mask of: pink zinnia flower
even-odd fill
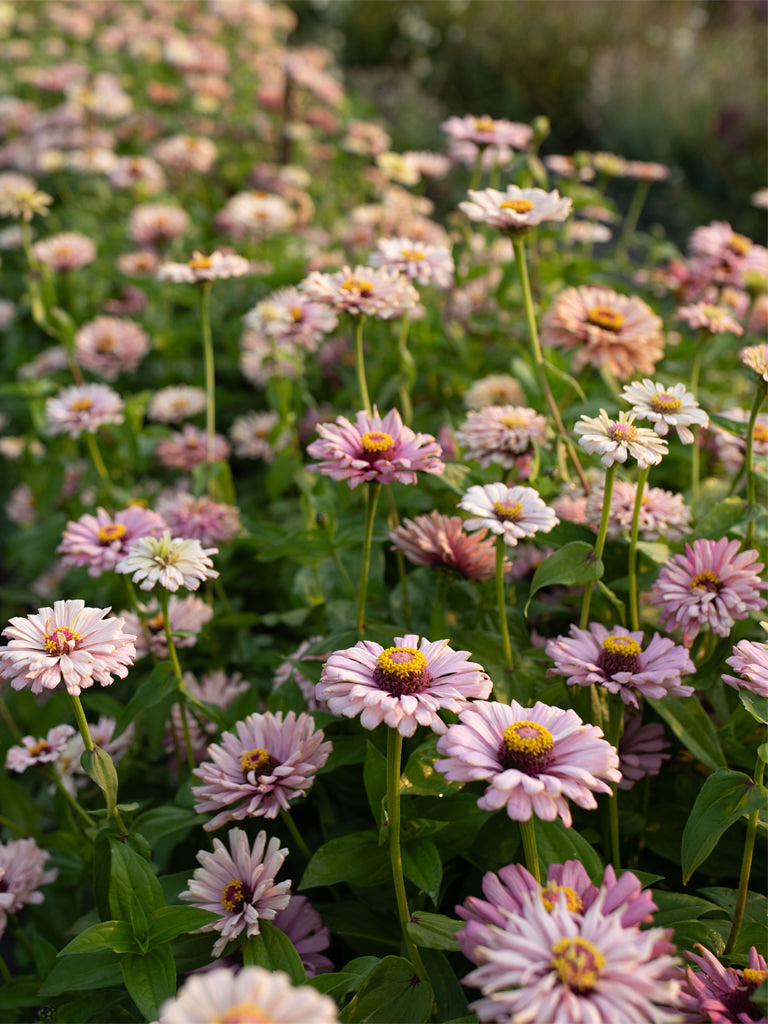
[[[32,247],[32,253],[35,260],[57,271],[68,271],[81,268],[90,264],[96,259],[96,245],[88,236],[75,232],[65,232],[38,241]]]
[[[215,218],[218,227],[234,238],[245,238],[252,236],[262,238],[290,229],[296,219],[296,215],[290,205],[281,196],[260,191],[244,191],[231,196]]]
[[[756,562],[757,550],[739,551],[740,541],[723,538],[719,540],[697,539],[692,545],[686,544],[685,553],[675,555],[667,566],[662,569],[652,588],[650,603],[659,606],[661,623],[669,630],[682,627],[685,646],[689,646],[701,628],[707,625],[717,636],[728,636],[736,620],[748,618],[750,611],[763,608],[766,602],[759,592],[768,586],[758,575],[764,568],[763,563]]]
[[[214,852],[200,851],[197,855],[200,866],[188,884],[188,889],[179,895],[179,899],[221,915],[219,919],[203,926],[198,932],[215,931],[221,933],[213,947],[213,956],[218,957],[230,941],[245,932],[246,936],[260,934],[259,920],[273,920],[277,912],[285,908],[290,900],[290,880],[276,883],[275,878],[288,852],[274,836],[268,843],[266,831],[259,832],[252,849],[246,832],[236,827],[229,832],[229,852],[219,838],[213,840]]]
[[[193,416],[203,411],[206,407],[206,397],[205,392],[202,388],[186,385],[177,385],[161,389],[153,394],[147,410],[147,417],[151,420],[159,422],[177,422]]]
[[[478,700],[460,714],[460,723],[449,726],[447,733],[438,740],[437,750],[445,759],[435,761],[435,768],[444,773],[449,780],[466,781],[482,780],[488,783],[485,793],[478,800],[478,806],[485,810],[497,810],[504,807],[512,820],[528,821],[533,815],[547,821],[560,817],[567,827],[572,822],[568,799],[584,808],[593,810],[597,805],[594,793],[611,793],[610,783],[617,783],[621,778],[616,750],[605,740],[601,729],[584,723],[573,710],[565,710],[538,702],[530,709],[513,700],[510,705]]]
[[[47,689],[53,689],[63,681],[69,694],[76,695],[96,682],[104,686],[112,685],[114,675],[124,679],[135,658],[134,636],[123,632],[124,619],[114,617],[104,618],[111,609],[86,608],[83,600],[55,601],[53,607],[40,608],[37,613],[24,618],[12,618],[2,634],[10,639],[6,647],[0,649],[0,676],[11,679],[11,688],[19,690],[28,685],[35,694]]]
[[[653,422],[655,432],[661,436],[667,436],[670,425],[676,429],[679,439],[685,444],[693,444],[695,435],[688,427],[695,425],[706,428],[709,422],[709,418],[706,412],[700,408],[698,402],[692,393],[687,391],[684,384],[678,383],[667,389],[662,383],[646,378],[641,382],[637,381],[625,386],[620,397],[631,403],[635,415]]]
[[[132,574],[132,582],[139,583],[141,590],[150,590],[159,585],[174,593],[182,586],[191,591],[197,590],[204,580],[218,577],[219,573],[213,569],[213,561],[207,556],[218,553],[218,548],[203,548],[198,540],[172,537],[167,530],[161,537],[147,536],[138,539],[115,566],[115,572],[122,574]]]
[[[743,347],[739,352],[739,357],[742,363],[752,370],[758,379],[768,383],[768,343],[764,342],[757,345]]]
[[[211,546],[232,540],[238,533],[240,529],[239,509],[235,506],[216,501],[206,495],[197,497],[186,491],[180,490],[167,493],[159,498],[157,504],[158,511],[173,536],[196,539],[204,546]]]
[[[454,262],[449,248],[444,246],[428,245],[401,236],[392,238],[381,238],[378,242],[378,251],[371,254],[369,261],[372,266],[385,266],[394,268],[421,285],[431,285],[439,289],[448,289],[452,287],[454,279]]]
[[[354,424],[344,417],[337,417],[335,424],[318,424],[317,433],[321,436],[307,447],[307,454],[320,462],[307,468],[311,471],[320,472],[336,480],[347,480],[350,488],[354,489],[366,480],[386,485],[396,481],[406,484],[416,484],[418,471],[440,476],[446,468],[440,457],[443,450],[432,435],[416,433],[404,424],[397,410],[392,410],[381,418],[375,406],[373,412],[358,411]]]
[[[190,974],[173,999],[167,1000],[161,1006],[159,1024],[208,1024],[212,1021],[238,1021],[245,1024],[244,1014],[250,1012],[250,1008],[263,1019],[278,1024],[338,1024],[338,1010],[334,1000],[309,986],[293,987],[287,974],[281,971],[269,971],[257,966],[247,966],[237,971],[224,966],[205,973]]]
[[[508,374],[492,374],[475,381],[468,387],[463,396],[464,405],[470,410],[476,411],[491,406],[519,406],[524,399],[523,389],[516,378]]]
[[[482,1022],[584,1022],[591,1024],[616,1024],[620,1022],[670,1024],[680,1021],[678,994],[679,984],[675,977],[676,960],[666,952],[671,949],[665,930],[656,928],[645,930],[623,927],[620,910],[604,913],[605,896],[598,898],[582,916],[569,912],[564,894],[550,911],[535,893],[526,898],[520,915],[508,919],[504,928],[489,925],[483,929],[481,943],[474,948],[474,958],[479,965],[462,982],[481,990],[483,998],[469,1004]]]
[[[495,545],[492,538],[486,536],[486,531],[470,535],[465,532],[463,520],[457,516],[449,517],[434,511],[426,515],[418,516],[413,519],[406,519],[388,534],[390,540],[412,563],[451,570],[467,579],[482,580],[495,578],[496,569]]]
[[[274,459],[276,452],[283,450],[291,443],[291,435],[289,431],[279,429],[280,418],[277,412],[250,412],[235,419],[230,429],[230,435],[235,455],[241,458],[261,459],[270,464]]]
[[[595,684],[614,694],[619,693],[623,702],[637,708],[639,695],[652,698],[668,696],[690,696],[694,691],[694,687],[682,684],[681,676],[695,673],[695,667],[685,648],[677,646],[669,639],[655,634],[647,647],[643,649],[643,631],[632,632],[619,625],[609,631],[601,623],[591,623],[588,629],[581,629],[571,624],[569,637],[562,636],[547,642],[546,653],[555,663],[555,667],[548,670],[547,675],[560,675],[566,677],[566,685],[588,686]]]
[[[722,675],[723,681],[737,689],[746,689],[764,698],[768,698],[768,645],[748,640],[742,640],[734,646],[732,656],[726,659],[726,663],[738,673],[740,678],[730,675]]]
[[[660,723],[642,724],[642,716],[638,713],[632,713],[625,709],[622,735],[618,744],[619,766],[623,776],[618,788],[629,791],[642,778],[659,774],[663,761],[670,760],[671,754],[667,752],[671,746],[665,737],[664,726]]]
[[[325,302],[315,301],[297,287],[285,287],[277,290],[250,310],[243,318],[246,327],[260,336],[265,336],[273,342],[282,344],[291,342],[310,352],[316,349],[320,341],[338,325],[338,316]]]
[[[321,954],[330,946],[331,936],[329,928],[324,926],[320,915],[303,895],[291,894],[289,904],[285,909],[278,912],[273,921],[274,925],[287,935],[298,952],[308,978],[333,971],[333,965],[329,958]]]
[[[614,462],[625,463],[630,456],[636,459],[640,469],[659,463],[667,452],[667,441],[648,428],[634,426],[635,413],[620,411],[617,419],[610,418],[605,410],[601,409],[598,417],[581,416],[574,428],[574,433],[579,435],[579,445],[589,454],[598,454],[603,465],[609,468]]]
[[[45,409],[48,431],[52,435],[68,434],[73,439],[78,438],[82,432],[95,433],[102,425],[123,423],[124,403],[115,390],[106,385],[93,383],[73,386],[66,388],[54,396],[47,399]]]
[[[129,218],[128,233],[132,241],[139,246],[160,247],[182,235],[189,229],[190,219],[187,213],[181,208],[159,203],[144,203],[134,208]]]
[[[535,489],[523,486],[509,487],[499,482],[483,485],[470,486],[458,505],[474,517],[465,521],[465,530],[489,529],[492,534],[503,536],[506,546],[515,546],[521,538],[540,532],[549,532],[559,521],[553,510],[544,503]]]
[[[213,616],[213,609],[205,600],[191,593],[182,598],[171,592],[168,601],[168,617],[170,629],[176,648],[196,646],[197,636]],[[146,605],[139,605],[143,617],[141,621],[133,610],[121,611],[127,629],[136,634],[136,642],[137,660],[151,653],[160,659],[168,657],[168,649],[163,614],[157,599],[153,599]],[[145,630],[149,637],[149,649],[145,635]]]
[[[82,326],[75,336],[75,358],[78,364],[110,381],[114,381],[121,372],[133,372],[149,350],[149,337],[139,324],[129,319],[107,316],[100,316]]]
[[[760,249],[751,239],[734,231],[729,222],[713,221],[709,225],[696,228],[689,238],[687,252],[701,277],[719,284],[742,285],[744,272],[754,258],[753,251]]]
[[[459,142],[471,142],[481,146],[507,146],[522,150],[528,146],[533,136],[533,128],[529,125],[504,119],[494,119],[487,115],[478,116],[466,115],[462,116],[451,116],[442,123],[441,127],[452,140]]]
[[[487,406],[477,411],[470,411],[466,420],[456,432],[456,441],[464,450],[466,460],[475,459],[483,469],[495,464],[511,470],[518,464],[520,456],[532,451],[534,444],[546,445],[546,418],[529,408],[510,405]]]
[[[308,678],[299,667],[302,662],[325,662],[326,654],[309,654],[309,649],[321,641],[322,636],[313,636],[300,644],[296,651],[289,655],[277,668],[272,680],[272,687],[273,691],[278,689],[286,683],[293,682],[298,687],[305,702],[306,710],[310,712],[319,711],[328,712],[327,703],[316,700],[316,683]]]
[[[397,317],[417,306],[419,299],[418,293],[407,277],[398,270],[387,267],[376,268],[358,265],[353,268],[345,265],[340,271],[330,274],[313,271],[299,286],[310,299],[328,304],[338,313],[346,312],[354,316],[362,315],[385,319]]]
[[[711,334],[730,333],[740,337],[744,332],[742,325],[733,317],[730,309],[725,306],[701,301],[694,304],[679,307],[675,314],[675,319],[684,320],[691,328],[705,331]]]
[[[359,715],[363,727],[372,730],[382,723],[406,736],[412,736],[418,725],[425,725],[440,735],[448,728],[439,716],[440,709],[459,713],[472,698],[486,698],[491,692],[492,682],[480,665],[469,661],[469,651],[452,651],[447,640],[431,641],[413,634],[395,638],[395,645],[386,649],[372,641],[360,641],[353,648],[334,652],[325,663],[317,689],[318,698],[327,701],[332,713],[350,718]]]
[[[291,711],[283,718],[282,712],[251,715],[235,724],[235,732],[222,733],[221,744],[212,744],[208,751],[211,761],[205,762],[193,771],[202,784],[193,787],[196,809],[200,814],[212,810],[220,812],[203,827],[209,832],[228,822],[256,816],[276,817],[280,810],[287,810],[291,801],[309,791],[318,770],[324,766],[332,748],[331,742],[324,742],[323,730],[316,730],[312,716]]]
[[[173,433],[159,442],[156,449],[157,460],[165,467],[189,472],[196,466],[208,460],[207,447],[207,436],[205,431],[190,424],[184,424],[182,431]],[[214,437],[213,461],[223,461],[229,457],[231,450],[230,444],[225,437],[217,433]]]
[[[32,837],[0,843],[0,928],[0,937],[4,931],[8,915],[15,914],[26,904],[41,904],[45,897],[38,890],[40,886],[52,883],[58,877],[58,868],[44,870],[44,866],[50,857],[48,851],[39,848]]]
[[[168,262],[161,264],[157,271],[158,280],[178,283],[198,283],[244,276],[251,272],[251,266],[248,260],[236,254],[216,250],[209,256],[196,251],[186,263]]]
[[[683,495],[650,486],[646,483],[643,491],[638,520],[639,536],[642,540],[651,541],[662,539],[673,542],[681,541],[691,530],[691,510],[683,501]],[[608,538],[629,537],[632,525],[637,492],[637,482],[615,479],[611,496],[607,532]],[[602,512],[604,493],[604,486],[594,486],[586,500],[584,511],[585,521],[597,532]]]
[[[509,184],[504,192],[490,187],[480,191],[468,190],[469,201],[459,203],[459,207],[470,219],[507,232],[513,237],[524,234],[545,221],[564,221],[571,213],[572,199],[560,197],[558,190],[547,192],[539,188],[522,188]]]
[[[58,760],[66,746],[69,739],[76,732],[72,726],[65,724],[50,729],[45,737],[37,739],[29,735],[22,738],[21,744],[10,747],[6,755],[5,768],[21,773],[33,765],[48,763]]]
[[[199,682],[191,672],[184,672],[183,681],[188,695],[197,701],[210,704],[225,710],[240,694],[249,691],[250,685],[238,672],[229,677],[222,669],[217,669],[203,675]],[[194,717],[189,711],[185,712],[191,747],[196,761],[203,760],[210,742],[218,730],[218,726],[212,721],[205,718],[198,706]],[[185,732],[180,704],[174,704],[171,709],[171,721],[166,723],[164,742],[165,749],[173,753],[174,748],[184,750]]]
[[[766,1018],[760,1005],[751,999],[754,992],[768,977],[766,959],[752,946],[749,952],[749,964],[748,968],[725,967],[714,954],[699,944],[694,947],[700,951],[700,955],[687,951],[684,955],[700,969],[695,971],[690,965],[686,967],[685,979],[680,993],[683,1007],[695,1020],[715,1024],[763,1024]]]
[[[57,550],[62,556],[62,567],[88,567],[88,576],[97,577],[113,569],[134,542],[145,536],[160,536],[167,527],[162,517],[157,513],[136,505],[132,505],[111,515],[101,507],[97,509],[96,515],[84,514],[77,520],[68,522]]]
[[[211,169],[218,155],[215,143],[205,136],[195,136],[184,134],[177,134],[161,140],[154,144],[152,151],[154,157],[163,165],[180,172],[193,172],[204,175]]]

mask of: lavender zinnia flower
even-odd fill
[[[768,697],[768,645],[748,640],[742,640],[734,646],[732,656],[726,659],[726,663],[738,673],[739,677],[728,675],[722,675],[723,681],[737,689],[746,689],[762,697]]]
[[[766,1018],[758,1004],[751,999],[754,992],[768,977],[766,959],[752,946],[749,953],[749,966],[743,969],[723,966],[714,954],[697,943],[694,947],[700,951],[700,955],[687,951],[684,955],[700,969],[698,971],[687,965],[685,979],[681,991],[682,1004],[693,1020],[715,1024],[764,1024]]]
[[[87,567],[89,576],[97,577],[108,571],[114,570],[116,564],[139,538],[146,536],[158,536],[164,532],[166,525],[161,515],[136,505],[132,505],[111,515],[103,508],[98,508],[95,515],[85,514],[75,521],[68,522],[57,552],[63,555],[62,566]]]
[[[20,773],[34,765],[54,762],[59,759],[69,739],[75,732],[74,728],[66,723],[55,727],[48,731],[45,737],[37,739],[29,735],[23,737],[20,745],[11,746],[7,752],[5,764],[6,769],[15,771]]]

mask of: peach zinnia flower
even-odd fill
[[[573,353],[572,367],[576,372],[588,365],[598,369],[605,367],[621,381],[640,373],[652,374],[664,351],[665,344],[661,318],[639,297],[622,295],[608,288],[585,286],[569,288],[558,294],[541,321],[541,344],[561,348]]]
[[[412,563],[451,570],[467,579],[482,580],[494,578],[496,570],[495,542],[486,536],[486,531],[470,535],[465,532],[462,519],[457,516],[445,516],[434,510],[429,515],[418,516],[413,519],[404,519],[401,524],[390,532],[389,537],[395,548],[399,549]]]

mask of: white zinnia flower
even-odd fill
[[[575,426],[574,433],[582,435],[579,440],[579,444],[586,452],[599,454],[602,464],[609,468],[614,462],[624,463],[629,455],[637,459],[640,469],[659,463],[667,451],[666,440],[658,436],[653,430],[634,426],[635,413],[620,412],[618,420],[611,419],[603,408],[598,417],[582,416]]]
[[[520,538],[540,532],[549,532],[559,521],[554,511],[545,504],[535,489],[524,486],[509,487],[504,483],[496,482],[481,486],[475,485],[469,488],[458,506],[475,517],[465,521],[465,528],[470,531],[486,528],[496,535],[503,535],[506,546],[515,546]]]
[[[709,419],[707,413],[701,409],[694,395],[686,389],[684,384],[678,383],[667,389],[663,384],[644,377],[643,382],[635,381],[625,386],[620,397],[631,403],[635,415],[652,421],[655,433],[663,437],[667,435],[670,426],[675,427],[682,443],[691,444],[694,440],[694,433],[688,428],[692,425],[708,427]]]
[[[218,548],[203,548],[198,540],[173,537],[166,531],[162,537],[142,537],[114,567],[117,573],[131,574],[134,583],[139,583],[142,590],[151,590],[157,583],[174,593],[181,586],[193,591],[197,590],[202,580],[219,577],[219,573],[214,570],[209,555],[218,553]]]

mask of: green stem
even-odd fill
[[[406,425],[411,426],[413,419],[413,411],[411,393],[413,371],[415,364],[412,356],[407,347],[410,319],[408,312],[402,314],[401,328],[398,339],[398,345],[400,380],[399,385],[400,407],[401,418]]]
[[[3,698],[0,695],[0,714],[13,737],[20,744],[22,740],[22,734],[9,711]]]
[[[756,501],[756,486],[754,470],[754,434],[758,413],[766,395],[766,385],[761,381],[758,386],[751,410],[747,428],[746,451],[745,459],[746,481],[747,492],[746,497],[748,507],[753,507]],[[745,544],[748,548],[753,543],[754,535],[755,519],[750,519],[745,539]]]
[[[186,711],[186,692],[184,684],[182,671],[170,626],[168,609],[169,601],[168,591],[161,587],[159,593],[159,597],[163,618],[163,625],[170,659],[177,682],[178,701],[185,744],[186,757],[191,773],[196,765]]]
[[[210,298],[212,282],[206,281],[201,283],[200,290],[200,305],[201,325],[204,355],[206,402],[206,443],[207,460],[210,464],[214,461],[215,441],[215,370],[210,318]]]
[[[516,238],[512,237],[512,243],[524,304],[529,335],[537,375],[551,415],[561,436],[585,492],[589,494],[590,488],[572,441],[566,431],[556,402],[552,393],[546,373],[545,362],[539,340],[527,265],[524,242],[522,237]]]
[[[607,469],[605,480],[601,519],[593,556],[594,560],[601,560],[606,539],[612,492],[617,463],[613,462]],[[580,619],[580,629],[586,629],[588,624],[591,600],[594,583],[589,581],[585,587]]]
[[[397,729],[389,728],[387,743],[387,809],[389,825],[389,847],[398,913],[404,941],[410,958],[419,977],[426,981],[427,975],[417,947],[408,934],[406,926],[410,919],[402,867],[402,861],[400,843],[400,772],[402,752],[402,736]]]
[[[107,502],[110,506],[112,502],[112,482],[107,468],[102,456],[94,433],[86,432],[85,436],[91,457],[93,463],[102,482]]]
[[[365,611],[373,531],[376,509],[378,501],[380,485],[371,480],[368,488],[365,530],[358,603],[358,612],[356,625],[358,632],[363,633],[365,629]]]
[[[691,502],[695,516],[699,497],[700,487],[700,474],[701,454],[699,429],[697,426],[694,431],[695,435],[694,441],[692,446],[691,461]]]
[[[89,828],[94,828],[95,824],[94,820],[82,806],[73,794],[68,791],[60,777],[52,765],[50,771],[46,774],[73,809],[85,822]]]
[[[354,336],[356,371],[360,397],[363,409],[370,414],[372,409],[367,386],[364,360],[363,333],[364,315],[360,314],[355,317],[354,322]]]
[[[519,821],[520,830],[522,838],[526,865],[527,869],[541,885],[541,876],[537,851],[534,820],[532,816],[526,821]]]
[[[694,397],[698,399],[700,372],[706,343],[712,336],[707,332],[703,330],[699,332],[699,342],[695,350],[692,362],[690,385],[690,390]]]
[[[650,180],[641,179],[638,182],[625,218],[621,236],[616,250],[615,257],[618,262],[625,259],[643,207],[647,197],[650,186]]]
[[[631,527],[628,568],[629,586],[630,620],[630,628],[635,631],[639,630],[639,615],[638,596],[636,579],[637,573],[637,545],[639,530],[639,520],[643,497],[650,469],[650,465],[639,471],[636,496]]]
[[[280,809],[280,817],[288,829],[294,841],[302,854],[309,863],[312,857],[311,851],[302,836],[291,815],[289,810]]]
[[[68,692],[68,696],[72,705],[79,730],[87,751],[93,751],[95,748],[95,744],[91,736],[84,710],[80,701],[79,696]]]
[[[499,619],[505,663],[509,673],[513,671],[512,653],[506,612],[505,597],[504,563],[506,551],[506,546],[503,534],[496,537],[496,591]]]
[[[468,188],[471,190],[477,190],[482,180],[483,168],[483,158],[486,146],[478,145],[477,150],[477,154],[470,181]]]
[[[408,591],[406,565],[403,553],[400,549],[396,547],[395,552],[403,604],[402,613],[406,629],[410,632],[411,626],[411,608]],[[394,496],[391,488],[387,488],[387,494],[390,507],[389,520],[390,529],[396,529],[400,523]]]
[[[736,902],[731,930],[726,943],[725,950],[726,954],[730,953],[736,943],[744,916],[748,892],[748,888],[754,849],[759,821],[759,808],[748,817],[746,834]],[[762,785],[765,764],[758,753],[754,775],[754,784],[758,787]]]

